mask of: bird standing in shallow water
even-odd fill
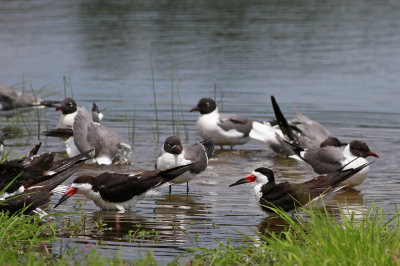
[[[215,145],[220,145],[222,149],[224,145],[230,145],[231,147],[235,145],[241,145],[247,143],[249,139],[249,134],[252,128],[252,124],[253,120],[234,114],[225,114],[219,113],[215,101],[210,98],[202,98],[195,107],[189,110],[189,112],[199,111],[200,113],[197,123],[197,130],[200,136],[204,139],[208,139],[213,140]]]
[[[182,145],[180,138],[175,136],[171,136],[166,139],[163,146],[162,150],[162,154],[157,158],[155,168],[161,170],[165,170],[170,168],[188,164],[194,163],[188,171],[180,176],[177,177],[169,182],[173,184],[187,183],[187,194],[189,190],[188,182],[193,179],[207,168],[209,159],[212,155],[214,150],[214,142],[211,140],[205,140],[198,143]],[[169,188],[169,193],[171,193],[171,184]]]
[[[268,213],[273,213],[270,207],[277,207],[287,212],[299,207],[307,204],[321,196],[339,189],[342,188],[341,183],[366,167],[370,163],[366,163],[354,169],[342,170],[323,176],[319,176],[303,183],[291,183],[289,182],[275,183],[275,179],[273,171],[267,168],[257,168],[249,175],[230,185],[230,187],[251,182],[255,182],[254,191],[257,201],[257,202],[264,211]]]
[[[55,206],[56,207],[72,196],[77,193],[83,194],[87,198],[93,200],[96,205],[105,210],[117,210],[123,212],[132,208],[139,200],[143,199],[148,191],[168,182],[189,170],[192,164],[180,166],[162,171],[158,170],[146,171],[139,174],[128,174],[110,173],[106,172],[94,177],[94,176],[83,175],[76,178],[69,189],[61,198]]]
[[[330,137],[319,146],[321,147],[316,147],[304,150],[297,148],[294,149],[298,156],[291,156],[296,159],[301,160],[309,164],[317,174],[326,174],[334,172],[340,168],[346,169],[355,168],[368,162],[366,158],[371,156],[379,158],[379,155],[371,151],[366,143],[356,140],[354,140],[349,143],[343,143],[334,137]],[[361,184],[365,179],[369,171],[369,165],[342,183],[349,188],[354,187]],[[339,146],[346,145],[344,149]]]

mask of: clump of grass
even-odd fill
[[[38,215],[29,216],[18,213],[11,216],[4,213],[0,213],[0,226],[2,229],[0,232],[0,247],[1,251],[0,260],[0,265],[17,265],[22,262],[33,261],[38,257],[37,249],[43,243],[54,239],[54,226],[49,223],[45,223],[40,219]]]
[[[338,220],[325,210],[305,210],[306,219],[298,217],[293,218],[282,211],[276,210],[279,215],[288,225],[287,230],[279,233],[272,232],[261,235],[259,240],[248,238],[252,242],[240,247],[233,247],[230,243],[226,244],[221,243],[219,248],[213,249],[196,249],[191,252],[198,252],[191,261],[192,265],[200,265],[239,264],[243,265],[266,264],[299,265],[396,265],[400,264],[398,251],[400,247],[400,217],[397,207],[395,216],[390,217],[381,209],[377,210],[373,205],[365,214],[363,219],[359,220],[352,214],[342,211]]]

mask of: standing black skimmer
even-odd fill
[[[29,208],[24,212],[28,212],[48,202],[51,195],[51,191],[59,185],[75,172],[84,162],[88,152],[79,155],[69,159],[55,160],[55,153],[47,153],[40,155],[36,155],[39,149],[41,144],[37,144],[28,155],[20,159],[10,161],[6,161],[0,164],[0,172],[1,176],[0,185],[0,210],[9,211],[13,213],[29,205]]]
[[[378,158],[379,158],[378,154],[371,151],[366,143],[357,140],[353,140],[349,144],[339,141],[337,138],[331,137],[326,140],[318,147],[311,148],[304,150],[298,147],[293,149],[296,152],[297,156],[292,156],[293,158],[302,160],[310,165],[317,174],[325,174],[334,172],[341,168],[345,169],[356,168],[367,163],[366,157],[372,156]],[[365,179],[369,171],[369,166],[368,166],[343,183],[349,188],[354,187],[362,183]],[[343,150],[340,146],[346,146]]]
[[[212,156],[214,149],[214,144],[212,140],[205,140],[199,143],[187,144],[182,146],[180,138],[175,136],[171,136],[166,139],[162,149],[162,154],[157,158],[156,163],[156,169],[163,170],[175,167],[189,164],[194,163],[187,172],[177,177],[169,182],[173,184],[187,183],[187,194],[189,191],[188,182],[193,179],[207,168],[208,163],[208,159]],[[171,185],[169,190],[171,194]]]
[[[264,211],[268,213],[275,213],[270,207],[275,207],[280,208],[284,211],[288,212],[295,209],[296,207],[303,206],[329,193],[337,191],[344,187],[343,182],[369,165],[369,162],[353,169],[343,170],[323,176],[319,176],[303,183],[291,183],[289,182],[275,183],[275,180],[273,171],[267,168],[258,168],[249,175],[230,185],[230,187],[251,182],[255,182],[254,191],[257,201],[257,202]]]
[[[262,123],[255,121],[253,123],[253,129],[250,133],[250,137],[263,142],[269,146],[276,153],[289,156],[294,154],[291,147],[287,142],[292,142],[303,149],[313,147],[317,147],[330,136],[329,131],[319,123],[298,112],[294,107],[294,112],[297,118],[288,122],[281,111],[279,106],[274,97],[275,96],[271,96],[271,100],[274,111],[277,120],[273,122],[266,122]]]
[[[214,141],[215,145],[219,145],[223,148],[223,145],[228,145],[232,146],[245,144],[249,139],[249,134],[252,128],[253,120],[234,114],[225,114],[219,113],[215,101],[210,98],[202,98],[195,107],[189,110],[189,112],[199,111],[200,113],[197,123],[197,129],[200,136],[204,139],[210,139]]]
[[[138,201],[145,197],[146,192],[168,182],[191,169],[192,164],[180,166],[162,171],[158,170],[146,171],[139,174],[129,174],[111,173],[105,172],[95,177],[86,175],[78,176],[73,182],[69,190],[63,195],[55,206],[55,208],[70,197],[77,193],[83,194],[87,198],[93,200],[96,205],[105,210],[113,210],[124,211],[132,209]]]

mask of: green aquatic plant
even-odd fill
[[[155,80],[154,75],[154,71],[152,59],[152,54],[151,43],[150,46],[150,64],[152,79],[153,94],[154,100],[154,107],[156,123],[156,129],[157,141],[159,141],[159,127],[158,112],[156,95]]]
[[[241,246],[232,246],[229,242],[225,245],[221,242],[219,247],[214,249],[204,248],[199,248],[191,250],[195,255],[191,260],[192,265],[220,265],[224,264],[243,265],[266,264],[299,265],[399,265],[398,251],[400,247],[400,216],[396,206],[396,214],[390,216],[374,206],[365,212],[361,220],[348,210],[340,212],[340,220],[331,215],[325,208],[321,210],[304,210],[303,215],[293,217],[279,209],[274,210],[286,225],[285,230],[278,232],[263,232],[257,239],[245,235],[247,241]]]

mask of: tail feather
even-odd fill
[[[184,165],[164,170],[165,171],[160,171],[160,175],[164,177],[166,179],[165,181],[167,182],[181,175],[190,170],[190,167],[197,163],[193,163],[185,165]]]
[[[340,172],[344,173],[338,177],[339,178],[333,180],[331,184],[331,186],[335,187],[339,185],[341,183],[354,175],[359,172],[364,168],[368,166],[374,162],[369,162],[371,163],[366,163],[358,167],[342,171]]]
[[[206,139],[208,140],[204,140],[200,142],[204,147],[207,155],[208,160],[213,154],[214,150],[214,141],[210,139]]]
[[[41,142],[39,143],[31,150],[27,156],[30,160],[36,155],[37,155],[38,152],[40,148],[42,143]]]
[[[290,127],[288,122],[281,111],[279,106],[277,102],[276,101],[274,96],[271,96],[271,100],[276,118],[279,126],[283,134],[289,138],[289,139],[295,143],[299,143],[297,136],[295,134]]]
[[[78,155],[74,156],[70,158],[60,160],[56,161],[54,165],[51,170],[58,173],[59,172],[63,171],[69,168],[75,164],[79,161],[85,158],[89,158],[89,153],[94,149],[87,151]]]
[[[49,179],[34,185],[34,186],[27,188],[26,192],[38,190],[39,189],[42,191],[50,191],[52,190],[62,183],[67,179],[77,170],[78,170],[85,161],[86,160],[80,160],[73,165],[59,173]]]

